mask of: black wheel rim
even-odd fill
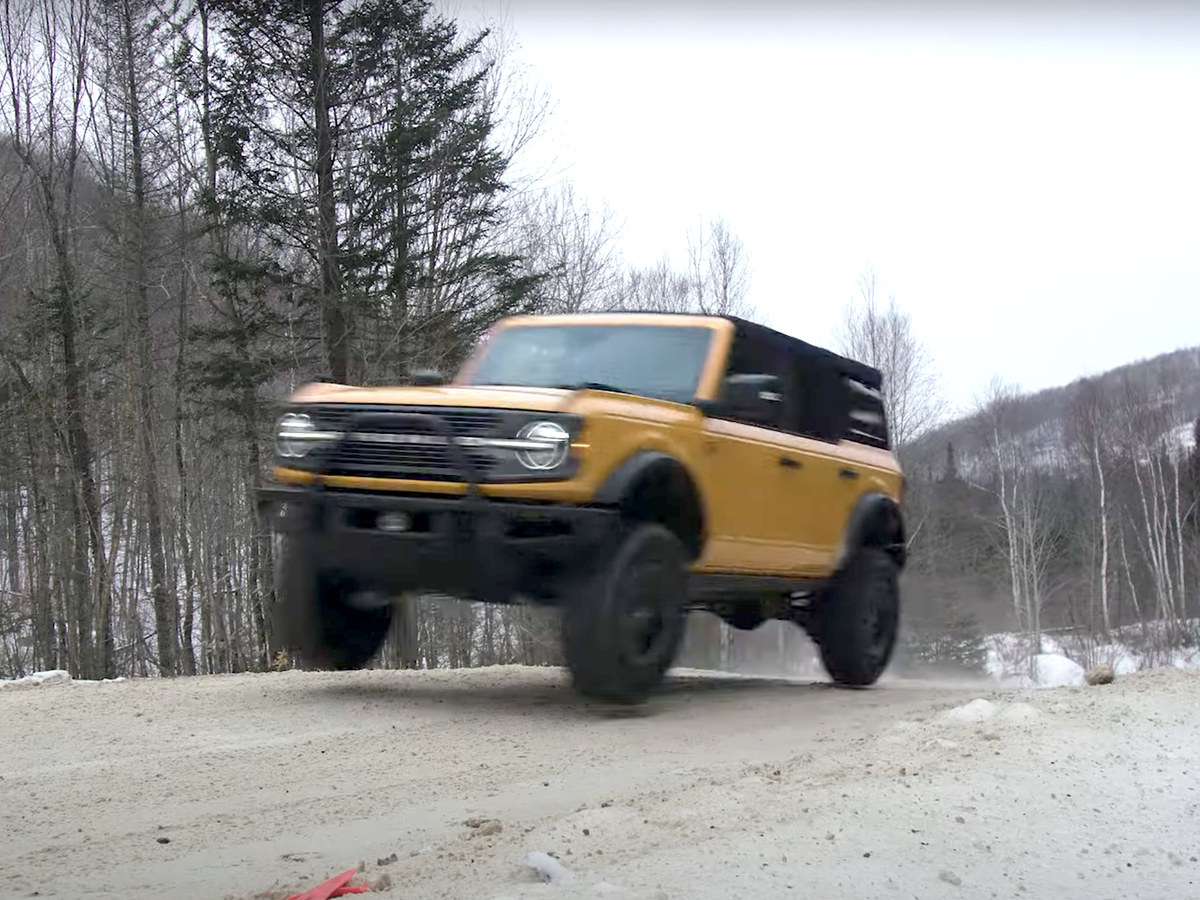
[[[890,653],[895,634],[897,615],[894,586],[890,580],[880,579],[869,593],[869,601],[865,603],[863,627],[867,638],[866,655],[872,668],[877,669],[886,663]]]
[[[675,587],[671,572],[663,564],[646,562],[631,568],[615,587],[618,592],[618,646],[622,657],[627,664],[637,667],[650,666],[658,663],[669,644],[673,625],[669,606]]]

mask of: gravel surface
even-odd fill
[[[49,684],[0,691],[0,897],[281,899],[360,864],[381,898],[592,898],[954,897],[1153,898],[1200,896],[1200,675],[1169,671],[1122,677],[1109,686],[999,694],[979,685],[890,681],[870,691],[840,691],[823,684],[682,674],[642,712],[618,714],[579,702],[558,670],[508,668],[447,672],[284,673],[94,684]]]

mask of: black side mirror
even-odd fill
[[[446,378],[440,373],[433,370],[417,370],[411,374],[412,385],[420,387],[426,387],[441,386],[446,384]]]
[[[722,385],[719,407],[728,414],[740,419],[766,425],[773,425],[779,421],[783,403],[780,381],[776,376],[767,374],[739,374],[726,377]]]

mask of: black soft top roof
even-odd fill
[[[765,343],[775,350],[806,361],[821,367],[835,369],[840,375],[851,378],[876,392],[882,389],[882,375],[879,370],[770,328],[733,316],[719,316],[732,322],[740,334],[758,343]]]

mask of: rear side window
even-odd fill
[[[890,449],[890,437],[886,416],[886,411],[882,391],[874,388],[853,377],[847,376],[845,380],[849,403],[845,439],[854,442],[885,449]]]
[[[780,398],[776,421],[768,423],[757,421],[745,422],[831,443],[845,440],[886,449],[891,445],[878,373],[849,359],[761,327],[740,321],[732,346],[725,375],[771,375],[778,379]]]
[[[836,443],[844,437],[847,425],[847,388],[841,373],[831,365],[798,357],[793,363],[791,373],[795,401],[793,405],[794,415],[790,430],[796,433],[819,440]]]
[[[731,351],[726,375],[751,374],[768,374],[778,378],[783,397],[777,421],[767,426],[782,431],[829,442],[838,442],[845,435],[847,407],[846,387],[839,372],[833,366],[788,350],[782,346],[739,333]]]
[[[790,431],[795,412],[791,409],[794,402],[794,390],[789,378],[789,355],[769,344],[742,333],[737,333],[732,344],[725,373],[726,377],[737,375],[772,375],[779,379],[779,392],[783,395],[778,407],[778,416],[776,420],[768,423],[745,420],[744,424]],[[730,414],[731,419],[744,421]]]

